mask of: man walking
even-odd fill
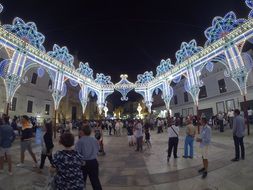
[[[241,159],[243,160],[245,159],[245,155],[244,144],[243,140],[245,133],[245,121],[243,117],[241,116],[240,115],[240,111],[237,109],[235,109],[234,112],[235,118],[234,116],[233,125],[233,137],[235,148],[235,158],[234,158],[230,161],[239,161],[240,157],[240,147],[241,149]]]

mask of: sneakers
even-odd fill
[[[169,162],[170,158],[171,157],[167,157],[167,162]]]
[[[189,156],[184,156],[182,157],[187,159],[188,157]]]
[[[8,172],[8,173],[11,177],[13,174],[12,172]]]
[[[4,173],[4,170],[0,170],[0,173]]]
[[[15,166],[19,167],[24,167],[25,166],[24,163],[20,163]]]

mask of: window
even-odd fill
[[[186,92],[184,92],[184,101],[187,102],[188,102],[188,93]]]
[[[28,101],[27,108],[27,112],[30,113],[32,113],[33,107],[33,101],[29,100]]]
[[[31,81],[32,84],[36,84],[38,75],[36,74],[38,73],[33,73]]]
[[[218,80],[219,89],[220,93],[224,93],[227,92],[225,81],[224,79],[220,79],[222,80]]]
[[[17,98],[15,97],[13,97],[11,107],[10,111],[11,110],[12,111],[16,111]]]
[[[52,89],[52,81],[53,80],[49,79],[48,86],[49,89]]]
[[[174,103],[175,105],[178,104],[177,96],[175,94],[174,99]]]
[[[201,86],[203,87],[200,87],[199,97],[200,99],[203,98],[207,97],[206,87],[205,86]]]
[[[45,109],[45,115],[49,115],[50,113],[50,105],[48,104],[46,104]]]

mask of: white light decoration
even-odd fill
[[[108,109],[106,105],[103,109],[105,114],[105,118],[107,118]]]
[[[204,32],[207,39],[206,47],[200,47],[194,39],[189,42],[183,42],[180,49],[176,53],[177,62],[173,64],[170,59],[162,60],[156,69],[156,75],[154,76],[152,71],[147,71],[142,74],[137,76],[137,81],[134,83],[127,81],[127,75],[121,75],[121,81],[115,84],[111,83],[111,77],[97,72],[95,80],[93,77],[93,72],[88,63],[80,63],[76,70],[73,64],[74,59],[66,47],[61,47],[55,44],[52,51],[46,52],[43,44],[45,40],[45,36],[38,31],[34,22],[25,22],[18,17],[14,19],[12,24],[8,25],[0,26],[0,44],[4,49],[13,51],[12,57],[8,60],[0,61],[0,75],[4,80],[7,95],[6,98],[7,102],[11,103],[13,96],[23,80],[25,73],[30,67],[29,63],[33,63],[39,66],[38,73],[39,77],[43,76],[46,69],[52,80],[52,89],[55,106],[57,110],[62,97],[68,92],[64,81],[69,79],[72,86],[80,85],[82,89],[80,99],[84,111],[88,100],[87,96],[90,92],[97,96],[97,102],[100,115],[105,108],[107,96],[117,90],[122,94],[122,100],[127,100],[127,93],[133,89],[143,97],[143,102],[150,113],[153,101],[153,92],[159,88],[162,92],[162,97],[165,103],[167,111],[169,109],[170,101],[173,96],[173,91],[170,85],[172,81],[178,83],[181,79],[183,75],[186,79],[185,88],[191,95],[196,105],[198,105],[198,98],[199,88],[204,83],[200,79],[202,69],[205,67],[209,72],[212,72],[214,62],[221,62],[226,68],[225,75],[231,77],[238,87],[244,96],[247,92],[247,77],[252,68],[252,64],[245,64],[242,58],[241,53],[245,41],[253,37],[253,19],[251,19],[253,14],[253,0],[245,0],[247,6],[252,9],[249,15],[249,19],[237,19],[234,12],[229,12],[223,17],[215,17],[211,26]],[[2,11],[2,7],[0,3],[0,12]]]
[[[139,102],[137,109],[138,113],[138,117],[141,118],[141,114],[142,108]]]

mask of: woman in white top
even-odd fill
[[[168,126],[168,135],[169,139],[168,142],[168,155],[167,159],[168,163],[171,156],[172,151],[173,149],[173,154],[174,158],[178,158],[177,154],[178,142],[179,131],[178,122],[173,121],[171,126]]]

